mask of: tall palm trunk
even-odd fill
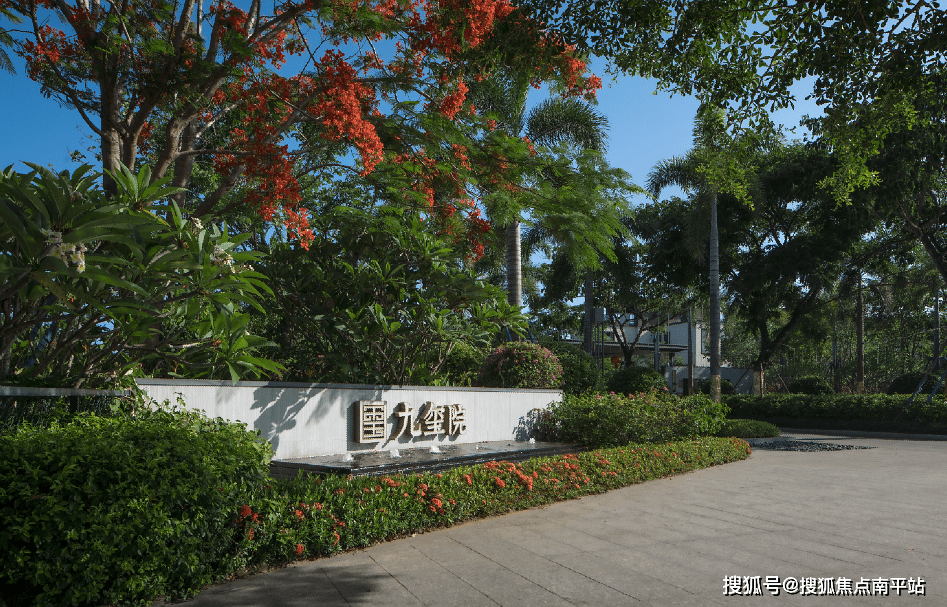
[[[710,293],[710,315],[709,313],[711,396],[715,402],[719,402],[721,394],[720,357],[720,296],[719,273],[719,242],[717,222],[717,195],[714,191],[711,201],[711,217],[709,255]]]
[[[512,305],[518,308],[522,308],[522,276],[521,253],[520,222],[516,219],[507,229],[507,242],[506,263],[508,298],[508,302]]]
[[[856,313],[856,393],[861,394],[865,393],[864,361],[864,303],[862,277],[861,269],[859,270],[858,281],[858,287],[856,304],[857,308]]]
[[[583,350],[592,355],[593,345],[594,311],[594,274],[590,271],[586,273],[584,288],[584,308],[585,312],[584,317],[584,321]]]

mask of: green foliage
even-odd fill
[[[918,397],[910,408],[906,406],[906,397],[902,395],[824,395],[771,394],[762,396],[734,395],[725,399],[734,416],[750,418],[796,418],[857,421],[862,420],[891,421],[910,421],[920,425],[938,425],[947,426],[947,400],[942,396],[935,396],[929,405],[923,397]]]
[[[592,448],[621,446],[631,443],[660,442],[713,433],[721,426],[728,410],[725,406],[701,396],[679,398],[655,392],[628,395],[610,394],[589,394],[578,396],[566,396],[561,403],[554,403],[540,420],[536,431],[543,440],[579,443]]]
[[[720,437],[755,438],[768,438],[781,436],[781,430],[776,426],[766,422],[756,420],[744,419],[727,419],[714,435]]]
[[[67,424],[40,429],[22,425],[14,434],[0,436],[0,515],[5,523],[0,530],[0,595],[21,591],[37,605],[148,604],[158,595],[180,599],[242,566],[245,557],[237,549],[234,524],[236,507],[251,500],[251,495],[266,481],[271,447],[242,425],[209,419],[197,412],[157,409],[139,411],[135,417],[111,417],[79,416]]]
[[[565,394],[578,395],[599,389],[602,382],[601,374],[592,357],[578,346],[560,341],[543,341],[542,345],[548,348],[558,359],[563,369],[562,379],[563,383],[562,389]]]
[[[127,170],[112,175],[119,191],[113,199],[106,198],[85,165],[71,174],[58,174],[32,164],[33,172],[21,175],[8,168],[0,176],[0,307],[11,312],[0,316],[0,380],[16,384],[57,383],[61,386],[115,383],[130,373],[157,373],[233,379],[278,367],[254,354],[268,342],[247,333],[244,307],[258,306],[255,298],[268,289],[248,264],[259,256],[238,250],[243,238],[230,238],[227,231],[187,221],[175,205],[162,206],[158,202],[176,191],[161,180],[149,185],[150,173],[147,166],[136,175]]]
[[[472,386],[486,358],[486,353],[482,350],[465,342],[455,342],[440,371],[442,377],[447,381],[446,385],[468,387]]]
[[[789,386],[789,392],[795,394],[818,395],[826,395],[835,393],[834,389],[826,379],[820,376],[806,376],[795,379]]]
[[[506,303],[503,291],[480,280],[472,271],[464,268],[462,254],[445,246],[417,216],[391,207],[382,207],[371,212],[348,208],[328,209],[313,220],[315,236],[308,249],[284,243],[273,243],[263,271],[269,277],[275,295],[265,302],[267,312],[256,317],[264,333],[280,345],[284,363],[288,369],[285,378],[296,381],[323,381],[345,383],[428,385],[434,382],[452,344],[485,342],[502,326],[521,329],[525,317]]]
[[[617,71],[654,78],[660,88],[686,95],[695,94],[703,102],[728,105],[730,131],[735,137],[768,124],[771,111],[794,105],[794,85],[805,78],[814,78],[814,88],[804,87],[819,106],[826,108],[824,117],[819,119],[827,147],[834,149],[840,160],[825,183],[838,202],[846,202],[853,189],[876,179],[864,161],[879,150],[886,134],[895,129],[907,132],[920,121],[910,102],[943,90],[936,84],[945,64],[913,49],[939,47],[945,11],[936,5],[881,2],[870,5],[824,2],[815,10],[782,10],[776,6],[714,1],[679,4],[655,0],[607,5],[586,0],[571,1],[565,11],[561,0],[530,0],[526,5],[531,16],[561,34],[566,41],[589,53],[611,58]],[[719,151],[721,162],[739,154],[742,146],[732,145]]]
[[[938,373],[934,373],[926,374],[922,371],[903,373],[894,378],[889,385],[886,391],[887,395],[908,394],[912,394],[921,386],[920,394],[928,395],[934,391],[940,378]]]
[[[641,366],[628,366],[615,372],[608,378],[606,386],[609,391],[619,394],[635,394],[652,391],[667,391],[668,387],[663,375],[652,368]]]
[[[522,463],[490,462],[476,466],[455,468],[442,473],[405,476],[345,478],[337,475],[313,479],[301,475],[294,480],[274,482],[262,495],[267,501],[258,511],[261,522],[255,535],[286,528],[290,546],[303,546],[302,557],[320,556],[367,546],[379,541],[457,522],[599,493],[631,484],[745,458],[749,449],[745,441],[735,439],[702,438],[693,440],[591,451],[579,454],[533,459]],[[258,563],[282,563],[286,561],[286,552],[272,551],[254,540]]]
[[[0,396],[0,434],[11,431],[19,425],[26,424],[36,427],[47,427],[54,423],[62,424],[81,414],[90,414],[98,416],[107,416],[130,414],[138,408],[138,399],[130,395],[119,395],[97,394],[77,397],[35,396],[16,396],[6,395]]]
[[[238,572],[364,547],[392,538],[479,517],[590,495],[635,483],[745,458],[750,450],[744,441],[711,437],[530,460],[522,463],[494,462],[432,474],[382,477],[303,476],[275,482],[264,475],[269,447],[239,425],[179,411],[151,411],[132,419],[81,418],[72,424],[43,430],[24,429],[12,437],[0,437],[0,509],[6,523],[0,533],[5,549],[0,555],[0,598],[39,605],[90,604],[148,605],[159,594],[172,600],[189,597],[203,585]]]
[[[723,425],[731,409],[723,402],[716,402],[711,398],[701,395],[693,395],[680,398],[684,407],[693,414],[699,435],[703,436],[714,435]]]
[[[710,394],[711,384],[710,379],[702,379],[698,380],[696,388],[699,393],[704,394]],[[721,379],[721,395],[730,395],[735,394],[735,388],[729,380]]]
[[[477,380],[477,385],[486,387],[511,388],[554,389],[562,387],[563,377],[563,368],[556,356],[546,348],[529,342],[512,342],[500,346],[490,353],[483,365]]]

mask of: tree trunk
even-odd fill
[[[721,383],[720,368],[720,297],[719,274],[719,241],[717,223],[717,196],[714,192],[711,203],[710,249],[709,253],[710,273],[710,316],[709,320],[710,338],[710,357],[711,397],[716,402],[720,401],[720,387]]]
[[[941,367],[940,360],[941,356],[940,339],[940,293],[939,288],[935,288],[934,297],[935,295],[934,310],[935,319],[934,328],[934,349],[933,353],[934,367],[935,371],[940,371]]]
[[[765,388],[765,372],[762,361],[758,361],[754,364],[753,371],[753,376],[752,395],[763,396]]]
[[[189,155],[178,156],[175,160],[174,174],[171,185],[174,187],[186,188],[189,184],[190,179],[194,164],[196,159],[196,155],[188,154]],[[194,123],[190,122],[184,128],[181,136],[180,149],[182,151],[190,150],[195,146],[197,137],[197,130]],[[172,198],[183,211],[185,207],[187,192],[183,191],[171,196]]]
[[[858,288],[856,304],[857,308],[856,315],[856,383],[855,390],[857,394],[861,394],[865,393],[864,329],[864,304],[862,278],[861,272],[859,270],[858,283]]]
[[[687,389],[686,391],[687,395],[693,395],[695,386],[694,380],[695,364],[694,332],[696,325],[694,319],[693,306],[691,306],[688,313],[688,321],[687,325],[688,335],[688,370]]]
[[[518,308],[522,308],[522,276],[520,226],[520,222],[516,219],[507,229],[507,244],[506,263],[508,295],[508,302],[512,305]]]
[[[594,277],[592,272],[587,272],[585,277],[584,294],[585,299],[584,304],[585,313],[584,318],[583,350],[591,355],[592,349],[594,302]]]

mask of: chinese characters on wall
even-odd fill
[[[466,434],[467,429],[466,408],[461,404],[446,405],[436,405],[431,402],[426,402],[417,410],[408,403],[402,402],[395,407],[394,415],[396,419],[391,437],[386,437],[388,413],[387,402],[362,400],[356,402],[358,420],[356,436],[356,442],[364,443],[398,439],[404,435],[409,438],[440,435],[457,436]]]

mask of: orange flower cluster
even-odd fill
[[[314,0],[288,0],[265,19],[254,19],[230,0],[214,0],[206,12],[210,29],[205,49],[197,37],[189,34],[172,50],[154,45],[119,42],[115,50],[136,82],[168,82],[168,69],[176,70],[166,97],[142,102],[144,93],[162,87],[128,87],[127,106],[142,115],[123,119],[123,124],[145,125],[137,133],[120,133],[124,147],[142,152],[176,149],[177,141],[154,141],[148,115],[167,107],[172,98],[197,104],[192,124],[201,131],[210,126],[221,147],[183,150],[211,155],[215,170],[231,183],[247,182],[246,204],[269,222],[278,215],[304,248],[313,238],[306,212],[300,209],[302,191],[296,177],[298,151],[291,150],[286,138],[302,121],[316,126],[317,137],[357,150],[362,177],[372,173],[385,158],[384,146],[375,125],[380,114],[379,97],[412,90],[432,100],[430,108],[453,121],[468,118],[476,112],[467,99],[468,85],[456,77],[458,53],[484,44],[499,21],[510,17],[514,10],[509,0],[334,0],[328,4]],[[505,173],[511,165],[476,166],[465,146],[453,145],[458,172],[441,176],[428,166],[413,190],[424,196],[443,233],[468,241],[473,258],[481,257],[490,224],[481,217],[467,191],[474,179],[489,188],[489,175]],[[77,33],[74,37],[44,24],[21,47],[31,77],[38,79],[65,60],[88,71],[91,59],[102,60],[98,34],[107,26],[92,17],[82,2],[38,0],[43,7],[61,12]],[[124,15],[133,38],[171,40],[179,14],[167,16],[163,0],[142,0]],[[570,95],[592,95],[602,82],[594,76],[584,77],[587,63],[575,57],[575,49],[567,49],[546,65],[536,59],[536,83],[556,70],[565,78]],[[283,76],[279,72],[288,55],[312,49],[296,30],[297,20],[310,19],[323,28],[329,48],[314,65],[310,75]],[[351,41],[400,38],[393,59],[386,64],[372,50],[342,46]],[[229,75],[222,81],[212,79],[222,68]],[[497,187],[516,188],[508,182],[501,177]],[[544,41],[548,50],[559,43],[550,38]],[[491,119],[486,127],[497,128]]]

